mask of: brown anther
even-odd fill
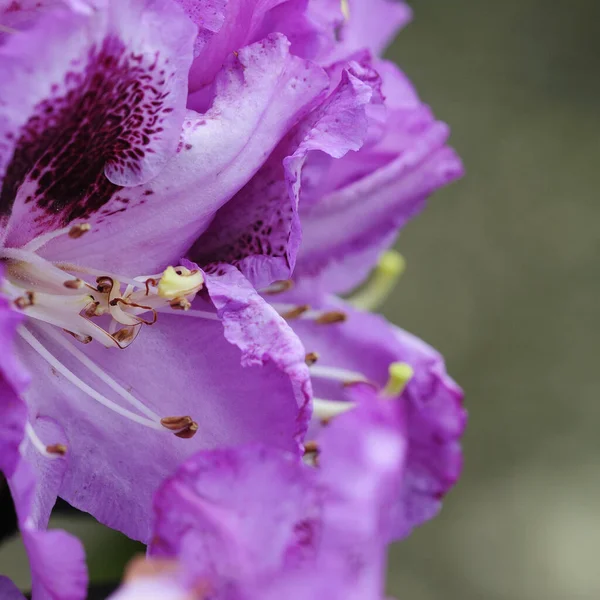
[[[92,336],[88,335],[79,334],[68,330],[63,328],[63,332],[64,331],[75,338],[75,339],[81,343],[86,344],[90,343],[93,339]]]
[[[114,285],[114,281],[111,277],[103,276],[96,279],[97,287],[97,291],[101,293],[110,293],[112,290]]]
[[[144,319],[137,315],[132,315],[133,317],[138,319],[139,322],[148,325],[152,325],[156,323],[158,316],[156,310],[151,307],[131,302],[119,297],[113,299],[109,302],[110,306],[116,306],[120,304],[127,306],[127,307],[140,308],[144,310],[152,312],[152,320],[148,321]]]
[[[380,386],[376,383],[372,381],[364,379],[357,379],[343,382],[342,386],[346,388],[351,387],[357,385],[367,385],[371,387],[376,390],[380,390]]]
[[[305,355],[305,363],[309,366],[313,365],[314,364],[318,361],[319,357],[318,353],[316,352],[310,352]]]
[[[274,295],[282,293],[289,290],[294,286],[293,281],[288,279],[289,280],[282,280],[276,281],[265,289],[261,290],[261,293],[268,295]]]
[[[189,416],[172,416],[170,417],[166,417],[161,419],[161,424],[166,428],[172,431],[178,431],[187,427],[191,425],[195,421]]]
[[[90,302],[84,310],[83,313],[86,317],[90,318],[100,316],[106,311],[101,307],[99,302],[95,301],[94,302]]]
[[[299,317],[310,309],[310,305],[302,305],[295,307],[286,312],[282,313],[281,315],[284,319],[289,320],[294,319]]]
[[[14,303],[16,307],[22,310],[29,307],[33,306],[35,302],[35,298],[34,293],[30,291],[26,291],[24,296],[19,297],[14,300]]]
[[[125,348],[131,344],[137,335],[140,325],[133,326],[123,327],[111,336],[121,349]]]
[[[174,434],[176,436],[183,439],[187,439],[191,438],[195,435],[198,430],[198,425],[194,420],[191,424],[184,429]]]
[[[307,441],[304,445],[304,453],[307,454],[317,454],[320,452],[320,448],[317,442],[315,441]]]
[[[63,444],[54,444],[46,446],[46,451],[50,454],[62,456],[66,455],[67,451],[67,447]]]
[[[181,310],[186,311],[191,308],[191,303],[184,297],[179,297],[181,298],[176,298],[170,302],[170,307],[175,310]]]
[[[84,281],[80,279],[74,279],[72,280],[68,280],[63,282],[63,286],[68,289],[72,289],[74,290],[81,289],[84,285]]]
[[[91,225],[88,223],[81,224],[75,225],[70,229],[68,234],[70,238],[74,239],[78,239],[86,233],[91,230]]]
[[[145,294],[147,297],[150,293],[150,286],[156,287],[158,285],[158,281],[154,278],[150,278],[145,281],[145,287],[146,291]]]
[[[338,311],[330,311],[324,313],[316,319],[316,323],[325,325],[330,324],[338,323],[346,321],[347,316],[344,312]]]

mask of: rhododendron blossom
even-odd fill
[[[83,600],[87,584],[83,550],[75,537],[46,528],[57,497],[150,547],[152,575],[129,580],[115,598],[339,598],[382,598],[386,546],[433,516],[461,471],[460,439],[465,423],[461,391],[446,373],[442,358],[431,347],[372,313],[391,290],[401,269],[401,259],[389,250],[402,226],[423,208],[431,193],[462,175],[461,161],[447,143],[449,130],[420,99],[407,78],[380,53],[412,14],[404,2],[389,0],[0,0],[0,470],[11,492],[31,568],[33,600]],[[0,576],[0,597],[23,597],[9,580]]]

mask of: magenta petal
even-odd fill
[[[108,600],[190,600],[190,592],[180,585],[180,581],[175,577],[155,576],[153,577],[141,577],[125,584],[116,592],[110,596]]]
[[[21,323],[22,317],[17,313],[11,310],[9,304],[4,298],[0,297],[0,443],[0,469],[6,476],[10,477],[17,467],[20,457],[19,447],[23,439],[25,424],[27,417],[27,409],[19,394],[27,387],[28,375],[14,357],[13,344],[17,326]]]
[[[195,45],[195,58],[190,71],[189,84],[191,94],[189,107],[203,112],[210,103],[211,94],[208,88],[224,63],[228,55],[273,33],[282,33],[290,40],[292,54],[308,59],[314,60],[331,52],[335,42],[335,28],[340,22],[339,0],[329,0],[309,3],[305,0],[213,0],[202,2],[195,0],[177,0],[200,30]],[[337,6],[337,18],[332,17]],[[200,97],[202,109],[198,103]]]
[[[0,77],[2,81],[0,123],[3,145],[0,149],[0,177],[3,183],[0,198],[0,219],[3,226],[9,217],[7,241],[10,246],[18,246],[45,230],[62,226],[77,218],[87,218],[101,211],[119,187],[143,183],[158,173],[176,150],[184,114],[187,88],[185,78],[191,59],[194,27],[171,0],[109,2],[88,13],[58,7],[43,13],[32,27],[11,36],[0,48]]]
[[[79,541],[71,535],[61,531],[45,531],[51,510],[56,500],[57,494],[67,462],[60,457],[55,460],[41,456],[28,440],[23,440],[19,448],[22,453],[14,469],[9,471],[4,470],[16,510],[20,531],[28,556],[30,564],[34,599],[82,600],[86,597],[87,583],[87,574],[83,548]],[[33,426],[41,440],[50,439],[54,442],[64,442],[59,429],[48,420],[38,419]],[[25,434],[22,428],[21,435]]]
[[[37,376],[27,392],[30,412],[53,418],[65,429],[68,466],[60,487],[60,496],[104,523],[146,543],[150,536],[150,509],[152,495],[162,480],[170,474],[180,462],[198,450],[259,441],[295,453],[306,429],[309,412],[310,384],[302,347],[286,323],[234,269],[221,276],[207,275],[209,297],[195,301],[194,308],[211,312],[213,319],[199,318],[182,313],[160,314],[156,325],[144,328],[127,350],[107,349],[93,343],[82,347],[87,356],[108,376],[133,393],[136,398],[160,417],[191,416],[198,424],[197,434],[190,439],[181,439],[155,422],[157,428],[150,428],[117,413],[93,400],[65,378],[28,347],[20,346],[24,359]],[[138,414],[139,410],[128,404],[46,334],[33,328],[36,337],[71,371],[111,401]]]
[[[424,208],[427,199],[433,192],[461,176],[463,172],[461,161],[454,151],[446,145],[449,134],[448,125],[435,120],[429,108],[422,104],[405,76],[391,63],[378,62],[383,76],[383,93],[389,99],[382,135],[371,143],[337,161],[330,161],[316,165],[307,164],[306,171],[315,175],[312,186],[300,203],[300,216],[303,227],[303,243],[297,261],[295,276],[299,283],[324,292],[346,292],[363,281],[383,251],[393,243],[399,229]],[[371,134],[376,135],[382,124],[374,119],[371,123]]]
[[[238,270],[228,265],[220,265],[218,275],[207,275],[206,282],[208,292],[222,322],[226,339],[242,351],[241,364],[246,367],[255,365],[260,367],[272,362],[282,372],[289,376],[299,407],[296,439],[300,442],[305,432],[310,416],[309,400],[311,396],[310,378],[305,359],[304,348],[287,323],[254,289]]]
[[[315,469],[275,449],[257,445],[200,453],[190,458],[161,487],[155,498],[156,523],[150,556],[178,560],[188,585],[204,581],[218,598],[275,598],[284,596],[295,599],[316,598],[327,589],[333,598],[346,598],[351,600],[378,599],[382,598],[389,519],[389,506],[395,498],[404,467],[407,447],[402,414],[390,400],[362,404],[324,429],[317,441],[320,448],[320,466]]]
[[[189,571],[199,578],[207,576],[225,586],[228,580],[242,585],[276,573],[283,566],[285,557],[303,533],[297,525],[318,514],[318,499],[310,481],[314,474],[293,456],[265,447],[252,446],[243,448],[200,453],[182,465],[174,476],[165,483],[155,497],[156,524],[154,540],[150,552],[151,556],[180,558]]]
[[[399,29],[406,25],[411,20],[412,12],[408,5],[402,0],[370,0],[366,2],[362,0],[348,0],[348,17],[340,31],[341,43],[337,45],[330,58],[340,59],[360,49],[367,48],[375,55],[380,55],[393,39]]]
[[[199,31],[195,46],[195,59],[189,74],[189,88],[192,92],[211,82],[224,63],[227,56],[237,50],[258,39],[256,35],[261,26],[266,13],[274,6],[287,0],[211,0],[207,2],[199,2],[195,0],[177,0],[194,23],[198,25]],[[280,30],[272,29],[265,34]]]
[[[38,513],[43,511],[46,522],[57,495],[50,490],[41,491],[35,487],[44,486],[47,479],[36,482],[34,472],[27,462],[23,459],[14,475],[8,479],[18,516],[21,534],[29,557],[32,576],[32,589],[34,598],[57,598],[61,600],[82,600],[86,597],[87,587],[87,572],[85,564],[85,554],[81,543],[71,535],[59,530],[44,531],[36,524]],[[46,501],[43,507],[44,501],[40,502],[43,497]]]
[[[11,580],[4,576],[0,576],[0,597],[4,600],[25,600],[25,597],[19,589],[13,584]]]
[[[295,331],[303,342],[307,351],[318,352],[319,358],[318,365],[342,368],[361,373],[381,389],[387,384],[389,365],[394,362],[406,362],[413,368],[415,374],[396,403],[404,415],[408,447],[405,476],[397,492],[392,518],[391,534],[394,539],[405,537],[416,526],[432,518],[439,511],[443,497],[455,484],[460,474],[462,463],[460,442],[466,423],[466,413],[462,405],[463,392],[446,373],[442,357],[432,348],[417,338],[389,324],[380,316],[354,310],[340,301],[332,301],[315,307],[342,310],[347,314],[347,322],[323,326],[299,319],[291,322]],[[377,403],[378,391],[369,385],[342,387],[338,383],[315,377],[313,381],[315,396],[337,400],[360,400],[367,404]],[[285,301],[306,302],[306,297],[289,294]]]
[[[300,192],[302,168],[309,153],[324,154],[337,158],[344,156],[348,151],[359,149],[367,132],[365,108],[373,94],[371,72],[366,71],[356,63],[350,63],[342,73],[340,83],[326,99],[289,132],[253,179],[226,205],[220,210],[206,233],[200,238],[190,253],[199,263],[226,262],[234,264],[258,287],[263,287],[278,279],[287,279],[291,274],[300,242],[301,232],[297,211]]]
[[[274,35],[229,57],[226,65],[217,78],[217,95],[211,110],[202,116],[189,110],[177,154],[156,179],[143,186],[120,190],[106,208],[115,214],[106,216],[106,225],[101,223],[80,240],[71,240],[67,236],[48,244],[44,256],[54,259],[72,260],[75,255],[78,262],[122,273],[155,273],[180,257],[208,226],[216,211],[222,206],[251,178],[284,135],[305,113],[327,85],[327,77],[320,68],[290,55],[288,42],[282,35]]]

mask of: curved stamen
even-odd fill
[[[384,253],[380,258],[378,263],[369,280],[366,284],[363,289],[359,291],[347,299],[348,303],[358,309],[368,311],[373,311],[383,304],[393,290],[406,267],[406,263],[403,257],[397,251],[391,250]]]
[[[25,428],[25,432],[29,440],[35,449],[45,458],[54,459],[60,458],[65,455],[67,450],[65,446],[61,444],[54,444],[47,447],[40,439],[30,423],[26,421]]]
[[[66,339],[55,331],[52,327],[41,325],[37,325],[47,335],[79,361],[104,383],[131,405],[136,408],[150,419],[154,421],[160,421],[160,417],[136,398],[136,397],[121,386],[99,367],[84,353],[73,345]]]
[[[327,421],[354,408],[355,404],[354,402],[344,401],[339,401],[317,398],[313,398],[313,415],[321,421]]]
[[[26,251],[33,252],[38,250],[49,242],[61,236],[66,235],[73,239],[77,239],[83,235],[91,229],[91,226],[87,223],[83,224],[77,224],[66,227],[40,235],[29,242],[21,248]]]
[[[81,391],[97,402],[116,413],[132,421],[153,429],[161,430],[162,427],[159,421],[150,420],[146,417],[142,417],[124,408],[108,399],[92,388],[73,373],[46,349],[35,337],[29,330],[22,326],[20,326],[17,331],[21,338],[28,344],[47,362],[66,379]]]
[[[343,322],[348,318],[344,312],[336,310],[316,310],[310,309],[309,305],[299,305],[280,303],[271,303],[271,306],[283,317],[287,319],[300,319],[311,320],[323,325]]]
[[[274,295],[279,294],[292,289],[293,285],[293,281],[288,279],[289,280],[282,280],[276,281],[270,285],[266,287],[257,291],[262,295]]]
[[[134,319],[134,323],[124,323],[128,325],[133,325],[139,323],[150,325],[156,324],[157,318],[157,311],[152,307],[135,303],[124,299],[119,297],[110,300],[109,304],[112,308],[121,305],[132,308],[143,309],[143,312],[151,311],[153,315],[152,320],[147,320],[143,319],[136,314],[134,315],[120,311],[125,315]]]
[[[351,385],[355,383],[369,383],[368,378],[361,373],[342,368],[317,365],[314,364],[308,367],[311,375],[312,376],[337,381],[339,381],[345,385]]]

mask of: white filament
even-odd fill
[[[314,416],[321,420],[328,420],[346,412],[354,408],[355,406],[354,402],[342,401],[337,401],[318,398],[313,398],[313,416]]]
[[[368,382],[368,379],[361,373],[341,368],[324,366],[319,364],[314,364],[309,367],[309,369],[311,376],[338,381],[348,384],[349,383]]]
[[[42,442],[33,428],[29,422],[26,422],[25,426],[25,430],[26,434],[33,446],[40,454],[46,458],[54,459],[61,458],[61,454],[54,454],[47,451],[46,445]]]
[[[85,383],[73,373],[46,349],[35,337],[31,332],[24,327],[20,325],[18,332],[22,339],[26,342],[47,362],[66,379],[81,391],[105,407],[126,418],[137,423],[153,429],[164,430],[159,421],[154,421],[136,414],[122,407],[108,399]]]
[[[154,421],[160,421],[160,417],[115,381],[99,367],[87,356],[59,333],[52,328],[42,325],[38,325],[45,333],[77,359],[104,383],[125,400],[141,412]]]

